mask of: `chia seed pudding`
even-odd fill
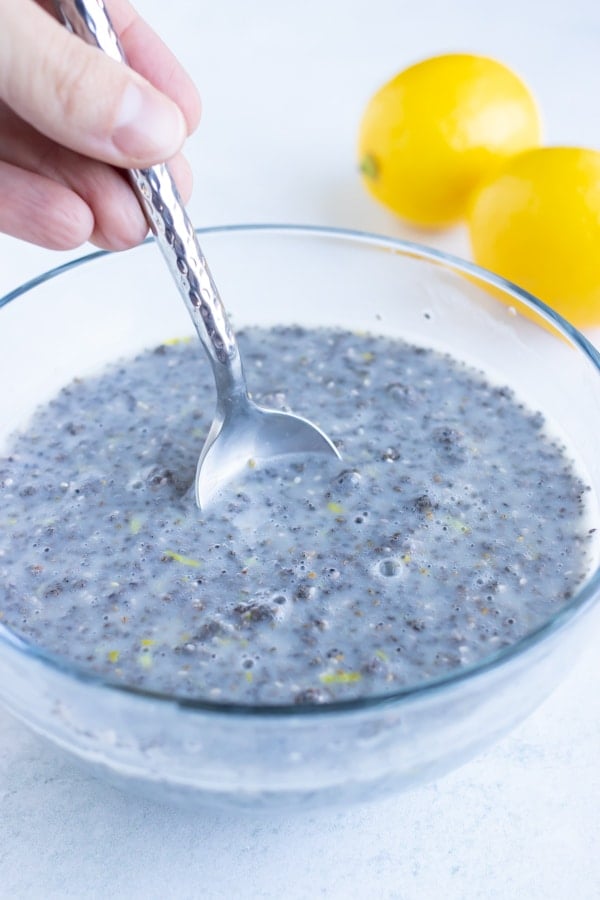
[[[37,413],[0,459],[0,622],[29,641],[111,681],[175,696],[251,704],[318,703],[383,694],[430,680],[488,657],[537,628],[567,602],[590,571],[592,542],[586,487],[563,446],[547,430],[543,416],[526,408],[511,392],[449,356],[392,339],[337,330],[290,327],[242,331],[238,337],[255,401],[311,417],[333,438],[343,458],[289,457],[273,465],[249,465],[208,510],[198,511],[190,486],[214,404],[214,386],[195,342],[170,342],[70,385]]]

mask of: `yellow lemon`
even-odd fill
[[[499,168],[509,156],[540,144],[541,128],[536,104],[527,87],[510,69],[493,59],[467,54],[450,54],[427,59],[401,72],[375,94],[368,105],[361,123],[359,137],[359,158],[361,171],[367,188],[379,201],[404,218],[418,225],[436,227],[452,223],[465,215],[469,196],[475,187]]]
[[[578,327],[600,324],[600,153],[592,150],[568,147],[547,147],[525,152],[510,160],[500,173],[483,185],[473,198],[469,215],[469,229],[474,259],[479,264],[520,285],[547,303]]]

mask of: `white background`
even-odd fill
[[[523,726],[483,756],[436,783],[384,802],[346,810],[256,819],[209,813],[185,815],[121,795],[76,771],[73,766],[0,711],[0,899],[8,898],[313,898],[396,898],[400,900],[503,898],[591,900],[600,897],[600,670],[597,635],[591,635],[587,650],[563,686]],[[467,256],[465,233],[417,234],[396,221],[365,194],[356,175],[355,144],[360,114],[373,91],[402,67],[425,56],[446,51],[470,51],[498,57],[516,69],[535,91],[543,109],[546,142],[600,147],[600,4],[595,0],[502,0],[412,0],[345,0],[254,0],[141,0],[137,5],[176,51],[200,87],[204,101],[203,122],[187,148],[197,182],[190,210],[196,225],[273,221],[338,225],[409,237]],[[54,254],[0,236],[0,295],[26,279],[77,254]]]

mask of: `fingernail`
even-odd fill
[[[130,82],[124,91],[112,135],[112,141],[118,151],[136,161],[142,161],[147,164],[166,160],[175,154],[184,142],[186,135],[186,127],[183,115],[176,104],[157,91]]]

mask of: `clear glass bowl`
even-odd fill
[[[429,683],[382,697],[313,707],[250,707],[178,700],[111,685],[33,647],[0,626],[0,700],[22,721],[114,782],[157,798],[184,803],[254,808],[362,800],[415,785],[459,765],[520,721],[553,689],[576,654],[599,593],[600,573],[595,570],[573,599],[535,633],[480,663]],[[402,336],[419,344],[443,348],[513,387],[533,407],[542,410],[576,450],[596,502],[600,494],[600,358],[591,345],[562,319],[520,289],[471,265],[425,248],[376,236],[325,229],[278,226],[245,226],[202,230],[201,241],[235,325],[287,323],[336,326]],[[37,406],[74,377],[96,370],[100,364],[194,330],[158,252],[151,242],[125,254],[97,253],[47,273],[0,300],[0,444]]]

